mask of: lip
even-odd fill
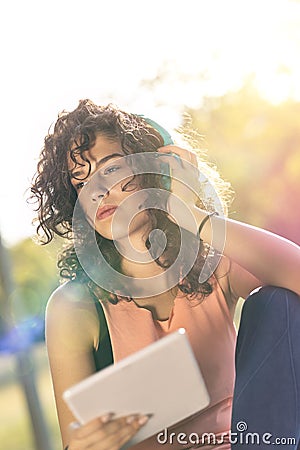
[[[107,205],[100,207],[97,211],[96,216],[98,220],[102,220],[110,216],[114,213],[117,208],[117,206],[115,205]]]

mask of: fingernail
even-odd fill
[[[133,422],[137,419],[137,415],[132,415],[126,418],[126,422],[127,424],[131,424]]]
[[[101,420],[102,423],[106,423],[110,421],[114,414],[115,413],[108,413],[108,414],[101,416],[100,420]]]
[[[81,424],[80,426],[80,423],[73,421],[75,422],[70,423],[69,427],[74,430],[80,428]]]
[[[144,416],[140,416],[138,420],[139,425],[143,425],[147,423],[150,417],[148,416],[150,415],[142,415]]]

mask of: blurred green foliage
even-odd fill
[[[288,238],[300,245],[300,215],[299,211],[300,195],[300,103],[290,100],[277,105],[272,104],[262,99],[249,80],[238,92],[230,92],[219,98],[205,98],[201,107],[196,109],[185,108],[191,119],[191,126],[204,136],[204,142],[207,149],[208,159],[216,165],[224,178],[231,183],[236,194],[231,209],[230,217],[262,227]]]
[[[47,246],[37,245],[30,237],[19,242],[6,250],[9,259],[8,265],[11,269],[11,278],[12,282],[11,291],[9,298],[4,298],[5,294],[2,286],[0,286],[1,312],[2,323],[7,327],[32,319],[44,320],[46,304],[51,292],[59,285],[59,279],[56,266],[57,252],[61,244],[57,240]]]

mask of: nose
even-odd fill
[[[109,191],[108,190],[103,188],[104,189],[98,189],[93,192],[92,192],[91,196],[92,202],[97,203],[99,203],[99,199],[101,201],[102,199],[107,197],[109,195]]]
[[[107,186],[106,186],[98,175],[97,171],[92,177],[87,184],[87,188],[86,193],[91,201],[94,203],[99,203],[108,192]]]

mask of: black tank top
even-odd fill
[[[101,304],[97,298],[93,294],[94,301],[96,308],[99,320],[100,326],[100,333],[99,344],[97,349],[93,348],[93,354],[96,370],[99,371],[112,364],[113,364],[113,358],[111,342],[108,328],[103,309]]]

